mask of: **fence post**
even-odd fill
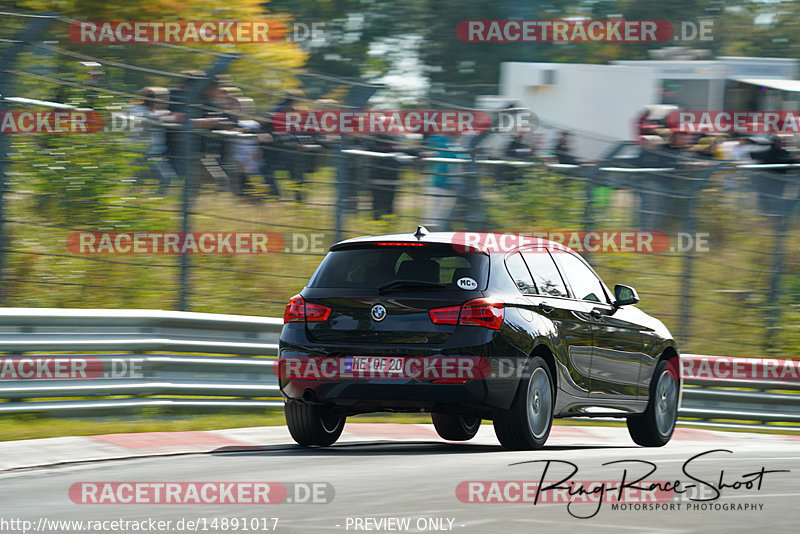
[[[11,44],[0,58],[0,118],[6,111],[5,99],[12,84],[12,76],[7,72],[12,69],[24,47],[44,33],[53,21],[54,14],[48,13],[35,16],[27,27],[20,31],[15,38],[15,43]],[[8,157],[9,144],[7,135],[0,133],[0,306],[5,304],[7,286],[4,275],[6,250],[8,245],[5,224],[5,194],[7,185],[6,178],[6,167],[9,162]]]
[[[692,316],[692,286],[694,270],[695,251],[690,250],[685,254],[682,274],[680,279],[682,284],[681,292],[679,336],[683,345],[690,336],[690,327]],[[724,164],[718,163],[705,170],[695,179],[690,176],[687,180],[687,187],[683,188],[686,201],[686,213],[682,229],[686,233],[693,236],[697,230],[697,221],[695,210],[699,193],[716,170]]]
[[[340,139],[337,160],[336,187],[336,195],[337,199],[335,207],[334,221],[335,235],[335,242],[340,242],[343,238],[343,229],[344,203],[346,199],[345,187],[345,183],[347,171],[348,156],[343,152],[345,148],[344,139]]]
[[[775,335],[778,328],[781,313],[780,288],[783,274],[784,260],[786,253],[786,243],[792,216],[798,203],[798,188],[800,188],[800,180],[792,175],[791,179],[787,175],[787,179],[783,186],[783,191],[789,190],[794,197],[790,197],[784,193],[784,198],[780,199],[778,212],[775,216],[775,238],[773,243],[771,272],[768,298],[773,299],[767,309],[765,340],[765,349],[768,353],[774,350]]]
[[[783,270],[783,262],[785,251],[785,246],[791,214],[791,209],[789,212],[776,217],[775,224],[775,239],[773,244],[771,272],[768,299],[775,299],[770,301],[767,307],[765,339],[765,351],[772,352],[777,326],[780,316],[781,307],[780,302],[779,293]]]
[[[223,72],[231,62],[239,56],[230,54],[221,57],[214,63],[203,78],[195,79],[186,95],[186,108],[187,112],[181,130],[182,142],[180,142],[182,163],[180,169],[183,175],[182,208],[182,233],[184,240],[190,229],[191,198],[195,177],[193,171],[196,167],[195,162],[197,157],[195,144],[200,138],[193,133],[192,119],[199,117],[200,112],[199,105],[203,103],[202,98],[206,90],[210,87],[216,76]],[[187,311],[189,304],[189,273],[191,266],[189,254],[182,253],[180,267],[180,289],[178,310]]]

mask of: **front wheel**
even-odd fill
[[[553,416],[554,395],[553,380],[549,368],[544,360],[538,356],[530,359],[511,406],[508,410],[496,414],[494,420],[494,426],[497,437],[503,447],[514,450],[526,450],[539,449],[543,447],[548,437],[552,426]]]
[[[650,385],[650,392],[648,405],[646,411],[642,414],[628,417],[627,422],[629,433],[635,443],[642,446],[651,447],[659,447],[665,445],[670,439],[674,430],[677,418],[679,390],[679,381],[674,364],[668,363],[678,359],[660,361],[657,366]]]
[[[331,407],[322,405],[311,405],[289,400],[285,406],[285,416],[288,428],[294,440],[302,446],[328,446],[336,442],[342,433],[346,417],[333,414]]]
[[[481,422],[481,418],[476,416],[467,416],[433,412],[431,415],[434,426],[439,436],[445,440],[454,441],[466,441],[472,439],[479,430]]]

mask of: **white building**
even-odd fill
[[[635,121],[649,104],[671,104],[690,111],[751,111],[800,110],[800,84],[797,59],[722,57],[713,60],[684,59],[628,60],[613,61],[611,65],[551,63],[505,63],[501,64],[500,89],[502,97],[528,108],[538,115],[540,122],[539,132],[545,134],[548,140],[545,148],[550,149],[557,130],[566,129],[573,132],[574,152],[579,158],[590,159],[598,158],[619,141],[631,139],[635,134]]]
[[[539,131],[548,137],[546,148],[550,148],[557,132],[565,128],[573,133],[573,148],[577,157],[593,159],[600,157],[615,143],[632,137],[634,120],[644,109],[646,105],[657,102],[660,84],[655,69],[633,66],[621,66],[559,63],[502,63],[500,75],[501,95],[533,111],[539,118]]]

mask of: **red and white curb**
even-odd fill
[[[204,431],[158,432],[66,437],[0,442],[0,471],[72,463],[179,454],[241,452],[296,447],[285,425]],[[678,428],[666,448],[709,447],[728,447],[734,450],[759,450],[796,449],[800,443],[800,436],[716,431],[687,428]],[[441,441],[432,425],[384,423],[348,423],[337,444],[375,444],[420,442],[429,443]],[[547,447],[604,446],[634,447],[626,429],[618,427],[558,426],[553,427]],[[492,427],[485,424],[470,444],[499,446]]]

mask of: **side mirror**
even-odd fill
[[[614,288],[615,301],[614,304],[617,307],[639,303],[639,298],[635,289],[628,286],[617,284]]]

